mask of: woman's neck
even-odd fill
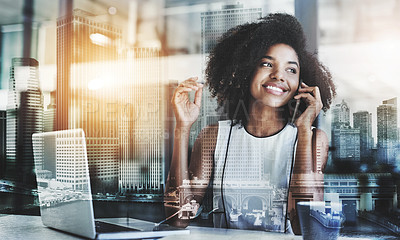
[[[265,137],[270,136],[278,132],[283,129],[287,122],[285,111],[284,107],[280,108],[270,107],[264,105],[256,104],[250,104],[249,115],[249,120],[246,126],[246,130],[251,134],[258,137]]]

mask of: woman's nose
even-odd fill
[[[283,80],[283,76],[284,76],[283,72],[284,71],[278,68],[274,68],[273,71],[272,71],[270,76],[272,79]]]

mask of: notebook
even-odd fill
[[[189,230],[185,229],[177,228],[163,224],[160,225],[138,219],[126,218],[120,218],[94,219],[93,205],[91,192],[85,136],[83,129],[73,129],[60,131],[41,133],[35,133],[32,137],[35,168],[42,221],[45,226],[72,234],[93,239],[136,239],[157,238],[171,235],[182,234],[190,234]]]

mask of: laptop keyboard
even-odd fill
[[[117,225],[104,222],[99,221],[95,221],[96,232],[101,233],[121,232],[136,231],[140,231],[140,230],[132,228],[125,227]]]

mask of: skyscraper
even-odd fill
[[[80,95],[90,98],[90,92],[88,88],[88,81],[93,79],[87,79],[88,75],[91,71],[99,71],[106,61],[118,60],[117,43],[121,37],[121,31],[115,27],[105,23],[99,22],[96,15],[79,9],[74,9],[71,16],[66,15],[61,17],[57,20],[57,85],[56,102],[57,106],[56,117],[56,128],[60,130],[77,127],[83,124],[77,119],[81,116],[73,113],[79,112],[84,104],[83,99],[72,98],[73,96]],[[100,63],[96,64],[82,66],[85,63]],[[81,65],[79,72],[74,72],[74,68],[78,68]]]
[[[117,89],[111,86],[116,70],[112,66],[112,62],[118,60],[118,43],[121,36],[120,30],[108,24],[98,21],[97,16],[75,8],[72,14],[59,18],[57,22],[57,73],[56,108],[56,130],[82,128],[87,138],[87,152],[93,190],[97,192],[116,192],[118,188],[118,180],[119,168],[118,127],[116,119],[110,119],[109,108],[117,104],[118,94]]]
[[[359,112],[353,113],[353,124],[354,128],[359,129],[360,129],[360,156],[362,160],[366,160],[370,158],[371,156],[371,150],[373,147],[372,126],[372,114],[366,111],[357,111]]]
[[[397,98],[393,98],[388,100],[384,100],[381,105],[377,107],[377,144],[379,157],[381,162],[386,163],[394,163],[396,158],[396,145],[398,140],[397,135]]]
[[[221,10],[215,11],[210,11],[201,13],[201,50],[203,57],[202,69],[205,69],[206,60],[209,54],[217,43],[219,38],[230,29],[238,25],[255,21],[262,16],[262,8],[243,8],[243,4],[236,3],[238,4],[232,4],[224,5]],[[198,120],[193,124],[190,135],[189,146],[192,147],[195,141],[197,136],[204,127],[210,125],[217,123],[220,119],[226,119],[226,116],[222,116],[221,113],[216,110],[218,106],[216,99],[211,97],[210,90],[206,87],[203,91],[201,110]]]
[[[332,117],[333,115],[332,124],[332,128],[337,127],[341,127],[339,126],[345,125],[349,126],[350,124],[350,109],[347,104],[343,99],[341,103],[340,104],[336,104],[332,109]]]
[[[53,132],[47,132],[43,134],[33,136],[33,140],[35,168],[37,176],[40,179],[39,182],[46,182],[45,188],[49,187],[54,190],[49,194],[54,194],[53,197],[59,198],[59,194],[69,195],[68,191],[60,192],[54,192],[55,186],[61,187],[65,189],[67,188],[71,190],[82,190],[87,191],[88,176],[87,159],[84,134],[81,129],[76,129],[74,130],[68,130]],[[65,198],[61,197],[60,202],[65,201]],[[48,189],[42,189],[42,191],[48,191]],[[45,199],[41,199],[42,203]],[[56,182],[61,183],[63,184],[57,184]]]
[[[72,189],[77,190],[86,190],[87,182],[88,181],[86,159],[84,148],[84,143],[85,139],[81,136],[80,136],[79,132],[73,133],[65,131],[61,131],[57,133],[56,138],[54,143],[56,159],[56,181],[70,184]]]
[[[6,178],[16,181],[23,184],[31,185],[35,185],[35,179],[33,171],[34,166],[32,144],[32,134],[36,132],[43,132],[43,100],[39,85],[38,72],[38,61],[32,58],[13,58],[10,76],[10,80],[8,96],[6,125],[7,129],[6,152]]]
[[[332,112],[331,144],[334,149],[332,155],[333,161],[340,160],[360,161],[360,129],[355,129],[351,128],[350,123],[350,109],[347,103],[343,99],[340,104],[337,104],[333,107]]]
[[[206,54],[210,53],[217,43],[219,38],[230,29],[236,26],[244,23],[256,21],[257,19],[261,18],[262,14],[262,8],[243,8],[243,4],[238,3],[236,4],[232,4],[224,5],[221,10],[215,11],[210,11],[201,13],[201,23],[202,33],[201,31],[202,44],[201,48],[202,50],[202,54]]]
[[[131,49],[126,49],[122,58],[125,68],[121,68],[121,80],[119,90],[120,97],[118,103],[121,108],[119,119],[119,135],[121,143],[121,162],[119,184],[119,191],[124,194],[130,195],[141,194],[155,194],[159,196],[163,193],[165,178],[165,136],[166,124],[165,119],[167,105],[169,101],[166,102],[164,96],[165,91],[161,81],[161,66],[159,56],[159,49],[153,48],[135,48]]]
[[[356,129],[349,127],[343,127],[332,129],[332,145],[335,149],[332,155],[334,161],[339,160],[353,161],[360,162],[360,129]]]

